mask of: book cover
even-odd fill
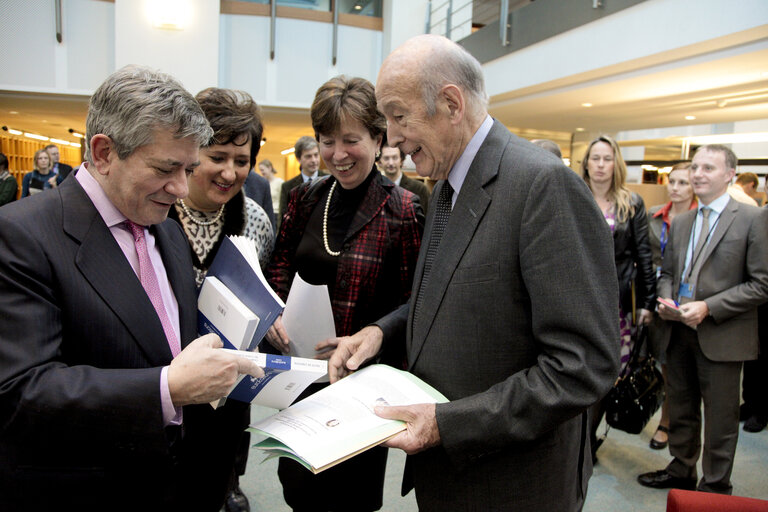
[[[254,351],[270,327],[285,308],[285,304],[268,284],[259,266],[258,255],[252,241],[244,237],[236,236],[231,236],[223,239],[213,262],[208,270],[207,277],[214,277],[221,283],[253,314],[258,318],[258,323],[245,349]],[[198,326],[205,327],[212,323],[203,321],[199,316]],[[216,331],[207,329],[198,332],[202,335]],[[222,331],[221,327],[217,326],[218,330]]]
[[[419,403],[442,403],[448,401],[442,394],[412,374],[381,364],[368,366],[300,401],[270,417],[253,424],[249,430],[267,438],[254,445],[268,454],[265,460],[274,457],[288,457],[294,459],[315,474],[323,471],[355,455],[380,444],[405,429],[405,422],[381,418],[375,415],[374,408],[378,405],[407,405]]]
[[[207,276],[202,285],[198,299],[198,334],[213,333],[218,335],[224,344],[225,348],[241,350],[247,350],[254,336],[260,321],[257,315],[253,312],[219,280],[213,276]]]
[[[254,361],[264,369],[264,376],[259,378],[248,375],[241,375],[232,389],[228,394],[226,399],[233,399],[243,402],[256,404],[277,409],[284,409],[296,400],[302,391],[313,382],[327,374],[327,361],[261,353],[238,350],[224,349],[241,357],[246,357]],[[211,404],[215,407],[222,404],[223,400]]]

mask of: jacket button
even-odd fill
[[[346,280],[341,280],[339,283],[339,287],[342,289],[346,289],[347,288],[347,284]]]

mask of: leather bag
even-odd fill
[[[644,358],[640,358],[642,347],[648,336],[648,328],[642,324],[638,329],[635,343],[630,358],[624,371],[606,397],[606,422],[612,427],[634,435],[640,433],[653,415],[663,403],[664,397],[664,384],[662,375],[650,354]]]

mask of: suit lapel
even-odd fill
[[[409,367],[412,368],[415,363],[437,315],[439,308],[453,275],[477,228],[492,200],[487,186],[494,180],[498,173],[502,154],[510,138],[508,130],[496,121],[474,159],[463,183],[447,224],[423,295],[421,309],[422,313],[417,324],[413,324],[413,306],[409,314],[409,333],[413,333],[408,341]],[[417,297],[423,274],[424,259],[431,237],[435,208],[430,208],[427,230],[428,236],[423,240],[414,280],[419,286],[414,286],[412,297]],[[437,198],[445,182],[440,182],[433,192],[433,197]]]
[[[158,366],[167,364],[172,357],[168,343],[158,343],[158,339],[165,339],[161,323],[139,280],[122,251],[88,196],[76,180],[67,180],[60,188],[64,214],[64,231],[81,243],[75,263],[85,279],[113,312],[142,349],[151,365]],[[105,338],[104,343],[111,342]]]
[[[737,201],[730,199],[726,206],[721,213],[717,221],[717,224],[701,256],[703,264],[707,260],[723,237],[734,220],[739,207]]]
[[[179,310],[179,323],[182,349],[192,340],[197,337],[196,329],[197,305],[195,290],[191,284],[194,279],[186,241],[179,238],[180,243],[173,243],[172,232],[177,228],[171,223],[176,221],[167,221],[153,227],[156,240],[171,287],[176,298]]]
[[[373,181],[368,188],[366,193],[355,213],[345,237],[345,242],[349,240],[359,231],[369,223],[381,209],[388,199],[389,193],[381,183],[382,179],[378,176],[374,176]],[[372,172],[379,172],[374,169]]]

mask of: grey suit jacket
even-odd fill
[[[207,405],[184,407],[184,436],[180,427],[163,427],[159,381],[162,367],[170,363],[172,356],[159,319],[137,276],[96,209],[76,179],[67,179],[56,189],[1,208],[0,217],[0,389],[0,510],[34,510],[65,506],[92,509],[108,504],[116,510],[171,508],[188,505],[197,510],[217,510],[223,501],[227,468],[231,470],[237,434],[243,428],[228,411],[215,411]],[[196,297],[191,262],[185,236],[176,222],[168,221],[152,227],[178,305],[182,348],[196,337]]]
[[[719,220],[701,256],[703,261],[694,298],[705,301],[711,313],[697,328],[699,342],[703,353],[712,361],[739,361],[756,359],[758,354],[758,317],[757,306],[768,300],[768,211],[730,199]],[[697,210],[692,210],[675,218],[672,224],[663,262],[662,273],[657,286],[658,296],[677,300],[688,246]]]
[[[421,510],[579,510],[591,472],[585,410],[606,394],[618,374],[618,291],[610,231],[583,181],[549,153],[513,135],[497,121],[474,159],[455,203],[426,288],[419,321],[413,322],[413,312],[406,306],[379,321],[387,344],[405,336],[409,370],[444,393],[452,402],[436,406],[436,416],[442,444],[408,459]],[[429,213],[411,297],[417,297],[435,211]]]

